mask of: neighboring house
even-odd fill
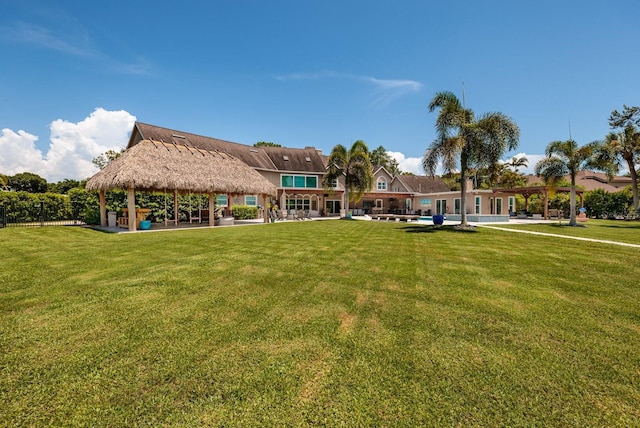
[[[630,177],[622,176],[615,176],[610,181],[608,177],[605,173],[586,170],[582,170],[577,173],[576,178],[576,185],[577,187],[586,191],[601,189],[611,193],[620,191],[632,184]],[[527,186],[543,185],[543,182],[541,178],[534,175],[527,175]],[[565,178],[565,182],[570,182],[570,177],[568,174]]]

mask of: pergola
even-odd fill
[[[276,187],[264,177],[240,160],[224,152],[204,150],[177,144],[147,140],[143,140],[129,148],[119,157],[89,179],[85,189],[99,191],[100,203],[100,222],[103,227],[107,225],[105,191],[115,189],[128,189],[128,226],[130,231],[136,231],[135,190],[156,191],[164,191],[171,190],[174,194],[174,204],[177,205],[177,193],[200,193],[209,195],[209,225],[214,226],[214,194],[239,195],[260,195],[265,203],[267,196],[276,196]],[[265,209],[263,221],[268,222],[268,215]]]
[[[523,196],[525,200],[525,211],[528,211],[528,198],[537,194],[542,195],[544,211],[543,215],[545,219],[549,219],[548,196],[549,192],[558,193],[571,193],[571,187],[558,187],[551,189],[545,186],[532,186],[528,187],[523,187],[499,189],[493,189],[494,194],[502,193],[500,194],[519,194]],[[580,206],[582,207],[584,203],[583,194],[583,190],[575,189],[576,194],[580,199]]]

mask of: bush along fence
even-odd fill
[[[0,199],[0,227],[4,228],[11,227],[31,227],[81,225],[87,224],[86,213],[84,201],[71,199],[68,195],[63,195],[51,193],[39,194],[33,194],[26,192],[5,192]]]
[[[82,188],[69,189],[68,194],[48,193],[12,192],[0,191],[0,228],[9,227],[33,227],[79,225],[96,225],[100,223],[98,192],[88,192]],[[175,218],[173,203],[173,196],[166,193],[158,193],[136,192],[136,203],[138,207],[150,209],[147,219],[153,222],[162,222],[167,218],[171,219]],[[188,221],[188,211],[194,212],[208,208],[208,195],[179,195],[179,210],[178,216],[181,221]],[[106,193],[106,205],[107,211],[116,211],[119,216],[123,208],[127,208],[127,192],[120,190],[114,190]],[[233,215],[236,219],[258,218],[258,208],[253,206],[244,206],[236,205],[232,207]]]

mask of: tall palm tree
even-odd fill
[[[599,142],[594,154],[594,160],[596,168],[605,171],[610,179],[615,175],[619,173],[624,166],[628,167],[630,177],[632,181],[633,205],[635,214],[638,214],[639,205],[638,178],[636,169],[636,165],[640,160],[640,133],[634,130],[633,127],[627,127],[622,131],[617,133],[613,132],[609,133],[603,141]]]
[[[535,174],[543,178],[546,183],[556,183],[566,175],[570,175],[570,226],[576,226],[576,175],[580,171],[593,166],[593,154],[597,146],[597,142],[592,143],[579,147],[577,143],[573,140],[567,140],[565,141],[554,141],[548,144],[545,150],[545,157],[538,162],[535,167]]]
[[[443,91],[435,94],[429,105],[429,112],[439,109],[436,125],[436,138],[427,149],[422,162],[424,170],[430,175],[434,175],[441,159],[445,172],[451,172],[459,168],[460,173],[461,197],[460,203],[461,215],[461,226],[467,226],[466,202],[467,178],[472,167],[489,167],[497,163],[506,151],[516,149],[520,133],[518,127],[511,118],[499,112],[487,113],[476,119],[472,110],[465,108],[454,94],[448,91]]]
[[[365,142],[361,140],[356,140],[348,151],[343,145],[338,144],[332,150],[328,159],[327,171],[324,176],[323,181],[323,187],[331,191],[334,189],[334,184],[342,177],[345,183],[345,201],[346,205],[345,209],[348,213],[350,199],[352,199],[356,202],[362,198],[363,194],[372,188],[374,178],[370,161],[368,148]]]

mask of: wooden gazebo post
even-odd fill
[[[215,203],[214,195],[213,193],[209,193],[209,226],[214,226],[215,224],[215,215],[214,210],[215,206],[214,201]]]
[[[99,193],[100,215],[100,223],[101,227],[103,227],[107,226],[106,209],[106,202],[105,191],[100,189]]]
[[[128,204],[128,221],[129,231],[137,231],[136,219],[135,196],[135,190],[133,187],[129,187],[128,190],[127,200]]]
[[[174,223],[177,227],[179,223],[179,207],[178,194],[178,190],[174,188]]]
[[[544,215],[545,220],[548,220],[549,218],[549,207],[548,209],[549,201],[548,194],[548,190],[545,186],[543,195],[544,201]]]

